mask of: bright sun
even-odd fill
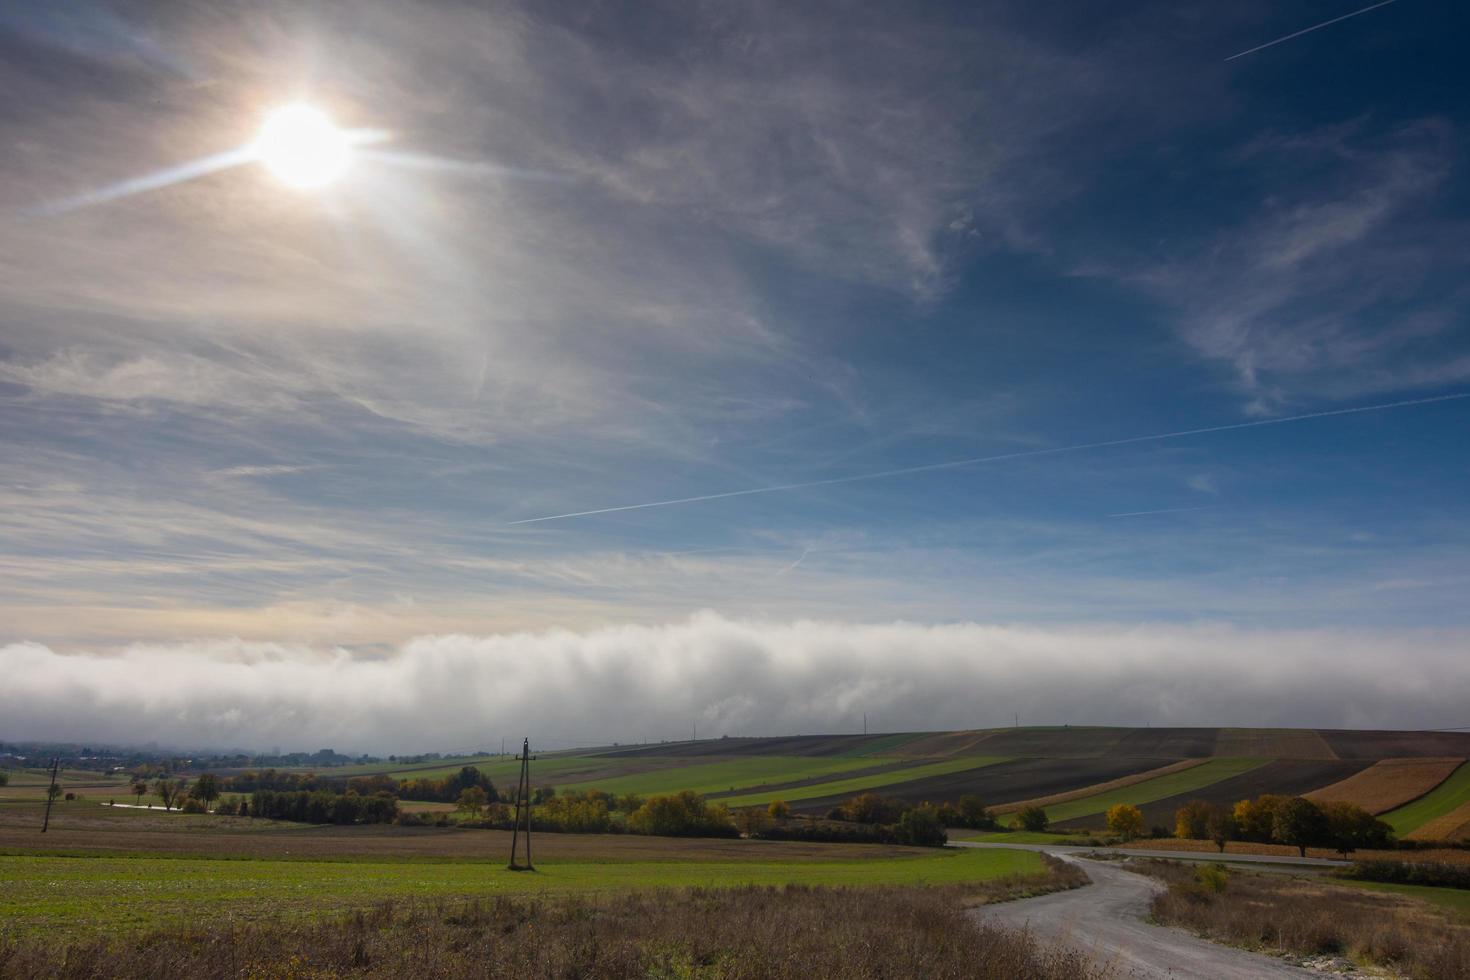
[[[351,141],[347,133],[337,127],[325,113],[309,105],[294,104],[273,110],[267,117],[255,145],[258,158],[276,177],[291,187],[303,189],[325,186],[340,177],[351,161]]]

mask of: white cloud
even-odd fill
[[[332,747],[384,751],[486,745],[527,732],[543,746],[680,737],[694,721],[709,735],[853,731],[864,711],[883,730],[931,730],[1004,724],[1017,711],[1030,723],[1364,727],[1429,727],[1462,722],[1463,692],[1442,680],[1458,671],[1468,635],[1463,631],[1247,631],[1212,625],[1036,628],[975,624],[938,625],[736,620],[706,612],[677,623],[480,636],[421,636],[384,655],[358,656],[344,649],[227,641],[131,646],[119,651],[65,655],[33,642],[0,647],[7,705],[1,736],[210,745]]]

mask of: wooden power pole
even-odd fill
[[[49,826],[49,817],[54,799],[57,794],[55,791],[59,765],[59,758],[53,758],[53,764],[51,768],[51,778],[47,793],[47,798],[43,824],[42,833],[46,832]]]
[[[523,749],[520,757],[521,765],[516,795],[511,857],[507,866],[509,870],[518,871],[524,870],[534,871],[531,852],[531,796],[529,738],[523,740]],[[523,809],[525,816],[525,864],[521,865],[517,863],[519,837],[521,829]]]

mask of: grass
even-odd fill
[[[1427,904],[1398,890],[1377,890],[1301,878],[1233,871],[1220,880],[1221,890],[1201,886],[1200,869],[1162,861],[1130,862],[1130,867],[1164,880],[1169,886],[1150,903],[1153,919],[1163,924],[1181,926],[1200,936],[1264,951],[1313,956],[1327,954],[1390,968],[1398,975],[1435,980],[1470,976],[1470,923],[1439,906]]]
[[[1103,813],[1112,806],[1122,803],[1139,805],[1194,791],[1267,764],[1271,760],[1255,758],[1217,758],[1198,766],[1165,775],[1100,794],[1048,807],[1046,811],[1051,822],[1055,824]]]
[[[1411,833],[1427,822],[1449,813],[1470,800],[1470,763],[1464,763],[1434,789],[1418,799],[1380,816],[1402,837]]]
[[[1357,881],[1342,878],[1341,884],[1352,887],[1360,887],[1375,891],[1400,894],[1420,899],[1470,919],[1470,890],[1379,882]]]
[[[941,885],[980,882],[1010,875],[1041,873],[1041,857],[1033,852],[997,850],[942,850],[920,856],[850,860],[782,860],[780,844],[748,847],[749,859],[726,861],[540,859],[535,874],[505,871],[500,857],[477,860],[293,860],[64,856],[17,854],[0,856],[0,920],[12,929],[32,932],[127,931],[216,918],[254,919],[279,913],[316,913],[364,907],[387,899],[421,899],[618,891],[664,887],[711,887],[809,885]]]
[[[1076,840],[1083,835],[1063,833],[1020,831],[983,832],[977,835],[959,838],[966,841],[993,843],[1026,844],[1065,844]]]
[[[730,807],[738,807],[764,804],[778,798],[790,802],[860,794],[886,786],[993,765],[1007,760],[1002,757],[969,757],[948,760],[865,776],[814,784],[784,791],[763,791],[719,800]]]
[[[641,795],[676,792],[687,789],[706,794],[794,781],[873,767],[874,763],[866,758],[751,756],[726,760],[558,785],[558,789],[599,789],[616,794],[635,793]]]
[[[1023,931],[973,926],[963,907],[968,901],[1012,897],[1021,883],[1004,880],[980,888],[946,889],[756,888],[643,892],[599,897],[540,897],[382,903],[349,915],[311,919],[276,917],[264,922],[206,920],[182,923],[140,936],[82,938],[59,942],[40,936],[0,942],[0,978],[46,977],[87,980],[102,976],[219,978],[440,977],[448,978],[595,977],[610,980],[809,980],[855,980],[915,976],[939,980],[1088,980],[1108,973],[1086,953],[1044,948]]]

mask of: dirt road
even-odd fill
[[[1082,888],[978,909],[973,913],[983,921],[1014,927],[1025,927],[1042,941],[1067,945],[1092,953],[1098,961],[1114,968],[1118,977],[1130,980],[1267,980],[1318,977],[1322,974],[1287,964],[1277,959],[1212,943],[1177,929],[1152,925],[1144,921],[1151,897],[1163,884],[1105,862],[1080,860],[1067,855],[1057,855],[1083,865],[1094,884]]]

